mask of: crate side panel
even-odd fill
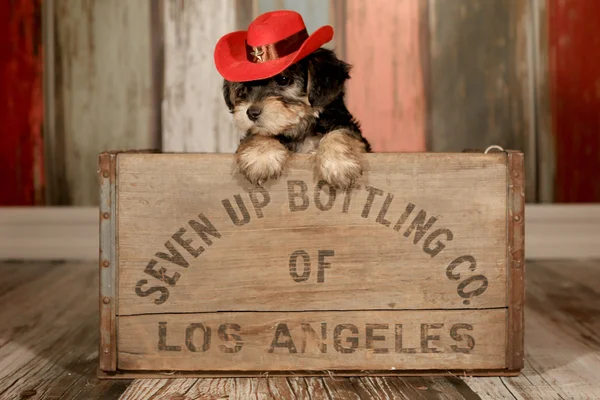
[[[99,157],[100,204],[99,209],[100,244],[99,255],[99,314],[100,320],[99,329],[99,368],[104,371],[116,371],[116,340],[117,330],[116,325],[117,277],[116,224],[116,163],[114,154],[102,153]]]
[[[307,157],[294,157],[284,177],[261,188],[254,188],[232,173],[232,157],[224,155],[173,154],[124,154],[119,157],[119,315],[180,312],[387,309],[444,309],[506,307],[506,156],[502,154],[374,154],[367,156],[367,167],[359,188],[346,193],[334,191],[313,181],[312,169]]]
[[[500,369],[505,367],[506,309],[487,310],[305,312],[279,313],[212,313],[204,314],[119,316],[119,369],[128,370],[210,371],[393,370]]]
[[[508,227],[508,296],[509,306],[508,311],[507,362],[509,368],[517,370],[524,367],[524,321],[525,257],[524,253],[525,229],[524,221],[525,189],[524,185],[525,179],[524,157],[522,153],[512,152],[508,156],[508,174],[509,178],[508,205],[508,215],[507,219]]]

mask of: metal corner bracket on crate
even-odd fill
[[[232,154],[164,154],[152,151],[106,152],[99,156],[100,210],[100,315],[99,376],[103,378],[296,375],[311,376],[426,375],[515,376],[523,369],[524,291],[524,154],[492,146],[484,151],[464,153],[395,153],[366,155],[364,177],[352,190],[340,191],[314,179],[308,156],[293,156],[283,177],[256,188],[232,173]]]

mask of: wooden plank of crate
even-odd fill
[[[376,370],[393,371],[397,369],[499,369],[505,367],[506,308],[486,310],[402,311],[339,311],[220,313],[144,315],[119,317],[118,368],[123,370],[240,371],[362,370]]]
[[[268,311],[286,310],[353,309],[485,308],[506,306],[506,154],[373,154],[366,158],[367,168],[360,188],[347,193],[330,192],[327,186],[318,189],[307,157],[296,157],[291,161],[287,175],[257,190],[231,173],[232,158],[227,155],[162,154],[146,155],[119,154],[118,208],[119,218],[119,315],[150,313],[263,310]],[[202,239],[194,231],[210,224],[216,229]],[[242,201],[245,219],[238,208]],[[240,220],[233,224],[230,213]]]
[[[518,376],[520,372],[502,368],[500,369],[473,369],[411,370],[342,370],[288,371],[172,371],[145,371],[119,370],[115,372],[109,372],[97,371],[99,379],[116,379],[120,380],[143,379],[159,379],[194,378],[211,379],[265,377],[265,375],[272,377],[278,376],[291,377],[297,376],[306,377],[328,377],[341,378],[370,376],[379,377],[450,377],[454,376],[473,377],[511,377]]]

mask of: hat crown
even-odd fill
[[[247,32],[247,43],[251,46],[258,46],[275,43],[292,35],[306,28],[302,16],[297,12],[285,10],[264,13],[255,19],[249,26]]]

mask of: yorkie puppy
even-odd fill
[[[272,78],[245,82],[233,82],[225,80],[223,86],[223,96],[237,127],[245,133],[235,154],[235,159],[240,172],[253,184],[261,185],[268,180],[278,178],[283,172],[290,153],[309,153],[313,155],[312,159],[317,177],[335,188],[346,189],[351,187],[362,174],[361,156],[371,150],[370,143],[363,137],[359,124],[347,109],[344,100],[344,84],[349,77],[350,65],[338,59],[332,50],[320,48]]]

